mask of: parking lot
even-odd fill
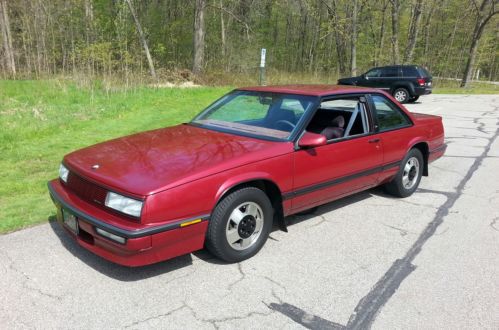
[[[273,328],[354,329],[469,328],[499,328],[499,104],[499,96],[430,95],[407,107],[412,111],[443,116],[448,148],[445,156],[430,165],[430,177],[423,177],[419,190],[411,197],[404,199],[390,197],[377,188],[322,206],[314,215],[289,217],[289,233],[275,230],[260,253],[253,258],[238,264],[223,264],[206,252],[202,251],[143,268],[126,268],[112,264],[80,248],[53,222],[0,237],[0,328],[189,328]]]

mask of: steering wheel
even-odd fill
[[[287,120],[278,120],[275,124],[275,125],[277,129],[280,125],[282,127],[285,126],[292,128],[288,131],[292,131],[296,126],[296,125]]]

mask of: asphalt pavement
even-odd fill
[[[29,328],[113,329],[118,328],[145,329],[153,328],[184,329],[283,329],[305,328],[318,329],[479,329],[499,329],[499,96],[430,95],[407,107],[412,111],[443,116],[448,148],[445,156],[429,166],[430,177],[424,177],[417,192],[407,199],[396,199],[385,194],[379,188],[360,193],[323,206],[314,215],[289,217],[289,232],[273,231],[261,252],[251,259],[238,264],[223,264],[204,250],[143,268],[127,268],[112,264],[82,249],[55,222],[0,236],[0,329]]]

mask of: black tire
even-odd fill
[[[415,96],[411,97],[408,101],[408,103],[412,103],[416,102],[419,98],[419,96]]]
[[[399,171],[392,181],[384,185],[385,191],[394,196],[403,198],[412,195],[419,185],[424,167],[424,160],[421,151],[417,149],[411,149],[401,163]],[[414,161],[414,158],[417,162],[417,167]],[[418,170],[414,170],[415,166]],[[407,179],[409,181],[403,181]]]
[[[401,103],[406,103],[410,99],[410,95],[407,89],[405,88],[400,87],[395,89],[392,94],[395,99]]]
[[[249,258],[253,256],[262,248],[266,241],[271,230],[273,222],[273,210],[271,202],[265,193],[260,189],[253,187],[245,187],[231,193],[222,200],[215,208],[211,217],[206,236],[206,246],[209,251],[217,257],[228,262],[238,262]],[[239,220],[239,226],[230,218],[237,208],[244,215],[248,206],[240,206],[246,203],[250,203],[257,206],[257,216],[252,218],[249,213]],[[230,232],[235,230],[240,239],[240,243],[229,243]],[[252,241],[248,247],[243,247],[243,242],[246,238]],[[263,222],[261,229],[257,232],[259,216]],[[243,239],[241,235],[246,236],[247,234],[251,235]],[[239,244],[240,251],[234,247]],[[253,233],[249,234],[252,227]]]

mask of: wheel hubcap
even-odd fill
[[[227,241],[232,248],[239,251],[244,250],[254,245],[260,236],[263,228],[264,220],[263,212],[260,206],[253,202],[245,202],[236,207],[231,213],[228,220],[226,228],[226,237]]]
[[[256,226],[256,218],[251,215],[246,215],[241,221],[238,226],[238,233],[241,238],[245,239],[251,236],[255,230]]]
[[[407,96],[407,94],[403,91],[397,91],[395,94],[395,98],[400,102],[405,100]]]
[[[406,163],[404,167],[402,179],[402,184],[405,189],[409,189],[413,188],[417,181],[419,176],[419,167],[420,167],[418,159],[414,157],[411,157]]]

